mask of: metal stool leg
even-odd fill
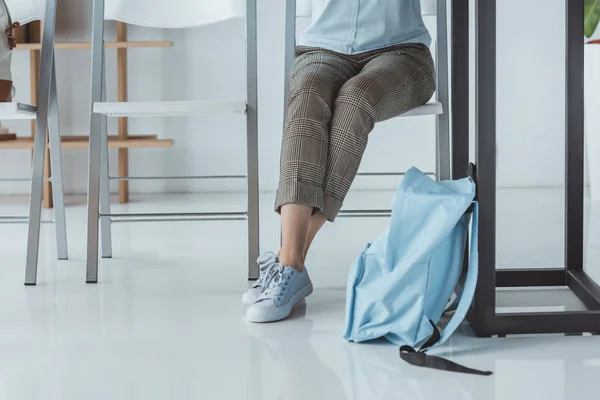
[[[257,279],[259,274],[258,266],[255,261],[259,256],[260,249],[259,226],[259,176],[258,153],[258,121],[257,68],[257,9],[256,0],[247,0],[247,19],[246,23],[247,47],[247,157],[248,179],[248,258],[249,265],[248,279]]]
[[[36,130],[34,140],[32,181],[31,186],[29,219],[26,264],[25,285],[35,285],[37,278],[37,270],[39,247],[43,185],[43,172],[46,148],[46,135],[48,124],[48,115],[54,47],[54,36],[56,13],[56,0],[50,0],[46,2],[45,19],[42,41],[41,60],[37,106]]]
[[[54,215],[57,245],[57,254],[59,260],[63,260],[68,259],[68,255],[66,225],[62,162],[62,155],[60,129],[59,110],[58,97],[57,92],[55,52],[53,52],[54,60],[52,64],[52,79],[50,93],[48,124],[48,131],[49,137],[52,168],[52,182],[54,205]]]
[[[437,116],[436,123],[436,176],[437,180],[451,180],[450,110],[449,91],[449,72],[448,49],[448,38],[447,5],[446,0],[437,0],[437,50],[436,54],[437,58],[437,94],[438,100],[444,107],[443,114]],[[468,168],[465,164],[464,169]]]
[[[295,58],[296,50],[295,52],[296,42],[296,23],[297,13],[296,0],[286,0],[285,21],[285,60],[284,91],[285,95],[284,100],[284,125],[285,123],[285,110],[287,106],[287,101],[289,94],[289,75]]]
[[[102,115],[101,142],[100,173],[100,214],[102,215],[100,218],[101,240],[101,254],[102,258],[112,258],[111,220],[109,216],[110,212],[109,161],[108,139],[107,132],[107,119],[106,115]],[[105,59],[105,52],[103,52],[102,101],[106,101],[106,86]]]
[[[290,88],[289,75],[296,56],[296,25],[297,11],[296,0],[286,0],[285,11],[285,15],[284,50],[285,54],[284,63],[284,92],[283,125],[283,129],[285,129],[286,117],[286,112]],[[279,245],[281,246],[283,242],[283,236],[280,222],[279,232],[280,234],[280,241]]]
[[[102,101],[102,82],[104,71],[104,62],[103,58],[104,48],[104,0],[93,0],[93,28],[92,51],[92,63],[91,112],[89,152],[88,189],[88,224],[86,278],[86,283],[98,283],[98,248],[100,184],[102,116],[93,112],[94,104]]]

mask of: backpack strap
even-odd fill
[[[475,205],[477,204],[478,198],[478,190],[477,169],[475,163],[470,163],[466,172],[466,176],[472,180],[475,185],[476,191],[475,197],[473,203],[469,207],[466,212],[468,214],[473,214]],[[450,313],[456,311],[459,303],[461,299],[464,292],[464,287],[460,287],[460,291],[456,292],[456,296],[454,300],[446,309],[443,314]],[[475,233],[478,229],[477,221],[475,221],[473,230]],[[474,216],[475,219],[477,216]],[[473,259],[472,257],[469,259]]]
[[[432,337],[417,351],[413,348],[409,346],[402,346],[400,349],[400,357],[407,362],[416,366],[456,372],[488,376],[493,372],[476,370],[468,368],[439,357],[427,355],[426,351],[434,348],[444,343],[456,330],[465,318],[470,307],[474,296],[478,277],[478,203],[474,201],[473,205],[470,254],[467,274],[464,286],[456,307],[456,311],[443,332],[440,332],[436,325],[430,321],[434,330]]]
[[[400,349],[400,357],[405,361],[414,366],[434,369],[452,372],[463,373],[475,375],[488,376],[493,373],[489,371],[483,371],[469,368],[440,357],[429,355],[423,350],[416,351],[415,349],[409,346],[402,346]],[[436,325],[430,321],[435,331],[431,338],[439,337],[440,333]]]
[[[440,340],[431,346],[422,350],[434,348],[446,342],[451,335],[455,332],[465,318],[469,310],[474,296],[478,278],[478,223],[479,211],[477,202],[473,202],[473,210],[471,222],[471,240],[469,261],[466,278],[455,312],[453,316],[441,334]]]

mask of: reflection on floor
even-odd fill
[[[315,293],[295,310],[291,319],[279,324],[251,325],[244,321],[240,295],[246,287],[245,222],[165,223],[114,224],[113,228],[114,258],[101,261],[101,283],[85,286],[85,207],[73,204],[67,209],[71,260],[56,263],[52,225],[43,225],[38,287],[23,288],[26,226],[0,225],[0,349],[0,399],[253,399],[268,400],[291,399],[469,399],[473,400],[564,399],[596,399],[600,359],[600,337],[523,336],[500,339],[474,339],[467,324],[438,353],[476,368],[494,370],[495,376],[483,378],[416,369],[401,362],[396,348],[384,342],[356,346],[343,341],[345,285],[348,267],[366,242],[376,237],[386,225],[386,220],[342,220],[322,231],[307,263],[315,284]],[[563,203],[559,190],[507,190],[499,193],[498,267],[559,267],[563,265]],[[125,207],[114,206],[115,212],[234,210],[245,209],[242,195],[210,195],[150,197]],[[540,294],[520,291],[501,293],[500,311],[507,312],[580,306],[557,290]],[[586,270],[593,276],[600,274],[600,204],[586,209]],[[264,195],[262,206],[262,241],[264,250],[273,249],[279,241],[277,218],[271,211],[272,195]],[[393,193],[354,193],[348,202],[349,209],[367,205],[378,208],[388,206]],[[0,214],[24,214],[28,208],[9,199],[1,199]]]

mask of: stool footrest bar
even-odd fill
[[[109,177],[110,180],[124,181],[143,180],[199,180],[204,179],[208,180],[213,179],[247,179],[247,175],[211,175],[207,176],[143,176]]]
[[[348,218],[376,218],[391,217],[391,210],[342,210],[339,215],[339,217]]]
[[[0,178],[0,182],[31,182],[31,178]],[[44,178],[44,181],[49,182],[53,181],[52,180],[52,178]]]
[[[29,217],[16,217],[4,216],[0,216],[0,224],[21,224],[28,223],[29,221]],[[56,222],[53,220],[43,220],[39,223],[46,224],[52,224]]]
[[[158,217],[224,217],[247,216],[247,211],[241,211],[239,212],[193,212],[187,213],[183,212],[169,213],[140,213],[118,214],[114,213],[108,214],[99,214],[100,217],[131,218]]]
[[[360,172],[356,175],[359,176],[379,176],[383,177],[388,176],[405,176],[407,172]],[[424,174],[431,176],[437,175],[433,172],[424,172]]]
[[[212,212],[190,213],[142,213],[120,214],[101,214],[100,217],[110,217],[111,222],[115,223],[122,222],[159,222],[163,221],[176,222],[207,221],[243,221],[247,219],[247,212]]]
[[[123,219],[115,218],[111,218],[111,223],[121,223],[125,222],[129,223],[144,222],[195,222],[202,221],[200,222],[217,221],[246,221],[248,217],[173,217],[165,218],[143,217],[137,218],[129,218]]]

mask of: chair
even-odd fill
[[[436,99],[420,107],[414,109],[400,116],[399,118],[409,117],[436,116],[436,169],[434,173],[438,180],[450,179],[451,175],[450,123],[449,114],[449,83],[447,5],[445,0],[421,0],[423,17],[437,17],[437,38],[433,39],[436,47],[437,86]],[[285,38],[286,58],[285,65],[287,78],[295,56],[296,34],[296,16],[311,16],[310,0],[286,0],[286,27]],[[390,215],[391,210],[342,210],[339,217],[384,217]],[[381,173],[359,173],[358,176],[401,176],[405,173],[383,172]],[[289,91],[288,83],[286,78],[285,89],[285,97],[287,98]]]
[[[154,221],[171,219],[182,220],[231,220],[248,219],[248,264],[252,266],[259,255],[259,189],[258,182],[257,81],[256,0],[222,0],[218,2],[205,2],[194,0],[172,0],[168,2],[153,0],[138,1],[130,0],[105,0],[93,0],[92,86],[89,161],[87,264],[86,283],[98,282],[98,258],[99,224],[101,228],[102,258],[112,257],[111,240],[111,223],[113,219]],[[211,114],[245,115],[247,126],[247,180],[248,202],[247,210],[236,212],[184,213],[133,214],[111,214],[109,200],[108,148],[106,127],[107,117],[147,117],[205,115]],[[247,54],[247,100],[219,102],[196,101],[174,102],[106,102],[105,92],[104,29],[105,18],[149,27],[170,28],[185,28],[246,15],[247,25],[246,36]],[[194,179],[239,178],[239,176],[188,177]],[[258,270],[249,266],[249,278],[258,278]]]
[[[45,20],[43,31],[37,106],[20,103],[0,103],[0,119],[5,120],[15,119],[36,120],[36,129],[34,139],[29,215],[21,217],[0,217],[0,222],[11,223],[28,223],[25,285],[35,285],[37,280],[37,271],[40,229],[42,222],[41,218],[47,131],[51,156],[52,181],[54,204],[54,221],[56,232],[57,254],[59,260],[68,259],[64,200],[59,115],[55,63],[55,50],[54,46],[56,11],[56,0],[41,1],[23,0],[6,1],[13,14],[13,20],[24,23],[39,19]],[[10,181],[23,180],[9,178],[2,181]],[[41,18],[41,11],[45,7],[44,18]]]

